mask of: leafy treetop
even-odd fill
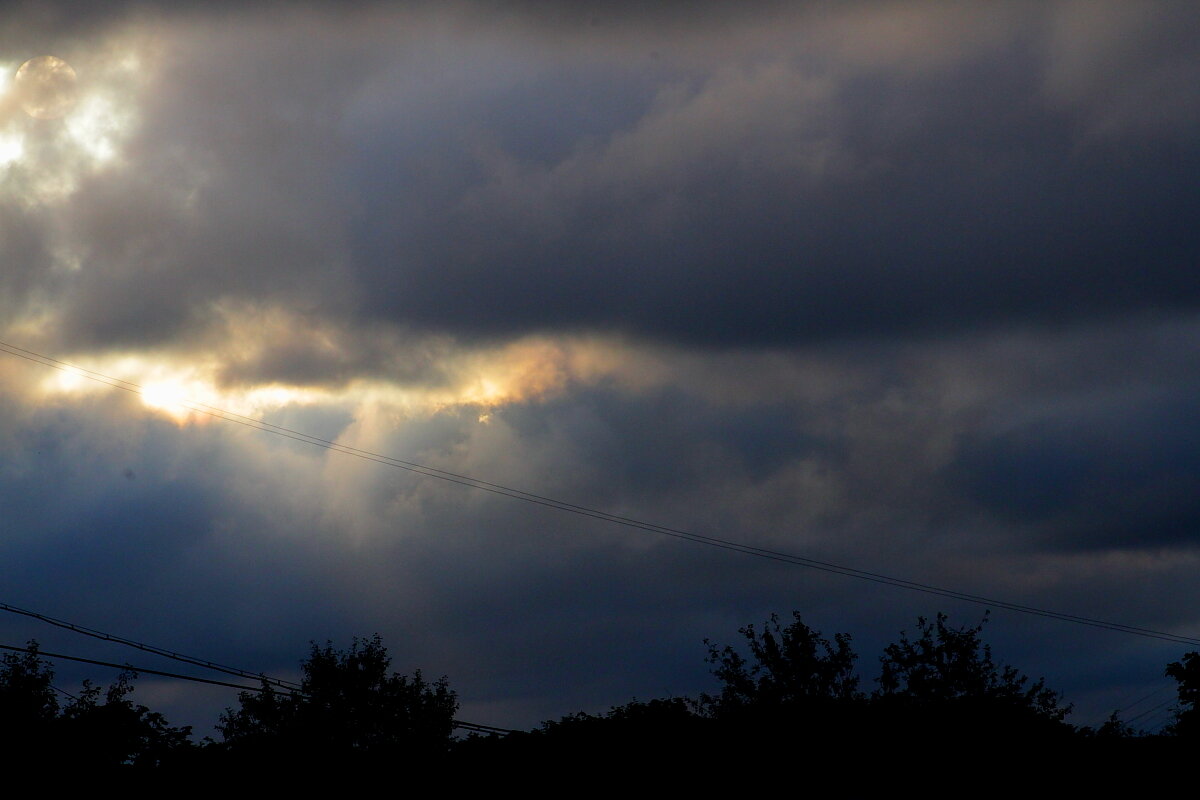
[[[409,755],[430,757],[444,754],[450,742],[458,698],[443,678],[428,683],[418,669],[412,677],[389,672],[391,660],[378,634],[370,639],[354,639],[349,650],[337,650],[328,642],[323,648],[313,643],[308,659],[304,660],[302,688],[296,693],[280,693],[264,682],[262,692],[239,694],[240,709],[225,711],[218,726],[227,748],[233,752],[268,751],[301,757],[318,752],[327,756],[379,756],[403,749]]]
[[[947,616],[940,612],[935,619],[918,618],[918,636],[911,638],[903,631],[899,641],[887,646],[881,659],[882,672],[879,678],[879,696],[886,698],[902,697],[912,702],[923,703],[963,700],[1005,705],[1029,711],[1042,718],[1059,722],[1070,710],[1070,706],[1060,706],[1061,695],[1045,687],[1044,679],[1032,682],[1015,667],[995,664],[990,645],[983,644],[980,635],[988,618],[986,614],[978,625],[955,628],[947,624]]]
[[[716,716],[754,709],[776,708],[805,702],[859,699],[858,678],[854,671],[855,653],[851,650],[849,634],[836,634],[832,642],[803,623],[798,612],[793,612],[793,621],[785,627],[781,626],[778,616],[773,614],[760,632],[751,625],[738,629],[749,650],[749,660],[730,645],[720,648],[706,640],[712,672],[724,684],[719,695],[701,695],[700,707]]]

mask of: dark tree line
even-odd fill
[[[807,763],[851,771],[865,757],[893,765],[933,753],[947,763],[970,764],[979,755],[1035,748],[1061,753],[1092,751],[1114,741],[1188,742],[1200,737],[1200,654],[1193,652],[1168,665],[1165,673],[1179,684],[1174,720],[1157,738],[1139,734],[1115,715],[1098,730],[1070,726],[1062,696],[1012,666],[997,662],[982,635],[986,623],[954,627],[943,614],[923,619],[882,651],[878,676],[865,687],[848,633],[827,638],[794,615],[786,624],[774,615],[762,627],[742,627],[740,646],[707,644],[707,661],[718,687],[698,697],[633,701],[598,715],[576,713],[509,736],[453,736],[458,699],[444,677],[434,681],[390,671],[391,660],[379,636],[353,641],[347,650],[313,644],[303,664],[303,680],[298,691],[283,692],[263,681],[261,691],[240,693],[238,707],[225,710],[217,726],[221,741],[192,742],[189,727],[173,728],[161,715],[129,700],[135,675],[126,671],[106,690],[87,682],[73,695],[54,688],[52,669],[32,645],[28,653],[6,653],[0,663],[0,752],[14,764],[68,758],[76,766],[112,769],[163,768],[250,771],[285,769],[298,776],[348,768],[391,769],[401,764],[429,769],[451,766],[472,774],[513,775],[529,770],[571,772],[604,763],[626,769],[659,770],[673,759],[728,765],[804,757]]]
[[[347,651],[338,651],[328,642],[323,648],[313,644],[303,666],[303,678],[299,692],[280,693],[264,680],[261,693],[244,692],[239,695],[240,708],[226,710],[217,727],[224,740],[213,748],[221,752],[226,762],[246,766],[269,760],[275,763],[376,766],[402,761],[431,764],[447,756],[452,739],[457,698],[444,677],[432,682],[426,681],[419,670],[411,677],[389,671],[391,661],[379,636],[364,640],[355,639]]]
[[[720,689],[695,699],[677,698],[630,702],[602,714],[573,714],[529,732],[477,744],[475,756],[492,770],[515,777],[536,765],[552,764],[562,779],[602,763],[619,772],[659,773],[669,765],[690,765],[685,782],[696,786],[727,779],[758,780],[779,773],[809,788],[895,789],[897,775],[912,775],[927,797],[950,792],[990,796],[993,788],[1039,777],[1045,786],[1096,785],[1118,765],[1124,770],[1159,768],[1178,761],[1178,743],[1195,734],[1200,696],[1200,655],[1193,653],[1168,667],[1167,674],[1180,682],[1176,721],[1162,737],[1140,734],[1114,715],[1101,729],[1076,728],[1065,721],[1072,707],[1057,692],[1010,665],[999,663],[982,637],[987,617],[975,625],[956,627],[943,615],[918,619],[916,629],[885,648],[879,659],[879,674],[867,688],[856,669],[858,658],[846,633],[827,638],[794,615],[787,625],[773,615],[761,628],[750,625],[740,629],[741,646],[708,644],[708,663]],[[994,786],[979,784],[985,774]]]
[[[184,759],[195,748],[190,739],[190,727],[172,727],[162,715],[129,700],[136,674],[126,670],[105,690],[87,680],[75,694],[55,687],[53,669],[38,653],[36,642],[30,642],[26,653],[6,652],[0,661],[0,756],[12,765],[31,766],[67,760],[77,769],[107,770],[128,767],[150,768],[173,765]]]

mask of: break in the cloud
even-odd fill
[[[897,3],[662,4],[652,12],[579,4],[251,4],[10,5],[0,43],[4,74],[43,51],[68,59],[79,75],[80,105],[62,121],[34,120],[5,104],[0,129],[0,338],[145,387],[141,397],[9,357],[0,366],[0,553],[7,601],[268,672],[292,670],[306,640],[382,631],[402,668],[448,673],[468,703],[463,716],[501,725],[705,686],[702,639],[793,606],[824,630],[852,629],[870,649],[941,602],[599,525],[224,423],[177,404],[184,397],[344,444],[634,517],[1021,602],[1194,634],[1197,489],[1197,203],[1189,182],[1198,160],[1196,13],[1190,4],[1015,3],[982,6]],[[997,650],[1066,689],[1096,716],[1156,679],[1172,649],[1010,618],[996,621]],[[225,699],[153,684],[147,691],[198,717]],[[19,620],[0,620],[9,641],[44,635]]]

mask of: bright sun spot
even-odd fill
[[[165,411],[174,417],[180,415],[187,416],[191,409],[185,405],[188,398],[182,385],[178,383],[160,381],[146,384],[141,391],[142,402],[148,407]]]
[[[63,60],[44,55],[31,59],[20,67],[0,62],[0,171],[0,192],[14,192],[24,204],[56,204],[72,196],[86,177],[120,163],[124,142],[136,127],[138,98],[153,76],[135,48],[82,59],[78,72]],[[42,62],[60,65],[55,73],[33,70],[22,83],[21,70]],[[49,80],[59,73],[69,73],[69,84],[60,86]]]
[[[0,131],[0,166],[5,166],[20,160],[24,154],[24,143],[22,137],[12,132]]]
[[[89,382],[82,371],[71,367],[67,367],[56,372],[52,377],[52,383],[54,387],[60,391],[69,393],[77,391],[82,388]]]
[[[114,383],[121,383],[139,398],[142,406],[164,416],[179,425],[208,423],[223,412],[236,416],[260,418],[265,414],[288,406],[309,405],[337,400],[333,395],[317,390],[275,385],[223,389],[210,379],[210,369],[203,366],[175,366],[153,363],[140,356],[127,355],[87,361],[78,368],[71,367],[47,376],[42,388],[47,394],[84,395],[119,392],[114,388]],[[97,379],[88,377],[87,370]]]
[[[72,144],[79,149],[97,166],[112,159],[117,154],[117,146],[121,133],[129,127],[129,115],[120,113],[112,98],[102,95],[93,95],[83,99],[74,110],[64,121],[67,134]]]
[[[383,409],[401,419],[466,409],[482,426],[499,422],[494,413],[505,405],[555,396],[574,380],[590,380],[597,369],[591,362],[607,350],[603,342],[530,339],[492,350],[447,356],[448,372],[455,379],[429,386],[366,378],[327,387],[264,383],[228,384],[219,378],[229,373],[228,354],[197,358],[196,354],[115,353],[94,357],[70,356],[78,368],[47,375],[41,387],[44,393],[78,398],[108,396],[118,403],[136,403],[154,415],[181,426],[210,423],[226,415],[263,420],[283,410],[300,407],[335,408],[358,415],[365,409]]]

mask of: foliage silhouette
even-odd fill
[[[40,658],[36,640],[27,643],[28,651],[23,653],[6,652],[0,662],[0,744],[5,752],[24,757],[26,753],[34,751],[51,738],[59,711],[57,696],[52,683],[54,674],[51,666]]]
[[[1114,710],[1106,720],[1097,728],[1084,727],[1080,729],[1080,733],[1085,736],[1091,736],[1104,740],[1110,740],[1127,739],[1145,734],[1120,718],[1120,711]]]
[[[580,775],[590,775],[589,780],[637,779],[643,787],[648,777],[674,775],[668,765],[684,765],[713,750],[712,721],[696,715],[687,699],[675,697],[644,702],[636,700],[612,708],[604,714],[573,713],[556,720],[545,721],[534,731],[513,733],[503,737],[471,736],[455,745],[453,753],[454,765],[462,767],[461,773],[487,777],[488,782],[497,780],[527,781],[532,774],[546,785],[577,783]]]
[[[30,641],[26,653],[5,653],[0,666],[0,745],[8,757],[28,763],[47,762],[64,755],[77,765],[91,768],[156,767],[176,763],[192,749],[189,727],[176,728],[169,725],[163,716],[129,700],[136,674],[126,671],[106,691],[86,680],[79,693],[61,707],[53,683],[53,667],[40,656],[36,642]]]
[[[1047,688],[1041,679],[1033,682],[1014,667],[995,663],[990,646],[983,643],[980,635],[988,619],[986,614],[977,626],[950,627],[945,614],[939,613],[934,620],[918,617],[918,636],[911,638],[903,631],[899,641],[887,646],[882,656],[879,688],[873,698],[874,714],[879,726],[914,743],[933,740],[964,746],[967,741],[1015,742],[1022,739],[1068,736],[1075,731],[1062,721],[1072,708],[1061,704],[1061,694]]]
[[[706,639],[710,672],[722,683],[718,694],[702,694],[694,708],[713,723],[709,736],[712,744],[723,756],[741,760],[787,755],[789,751],[802,750],[826,760],[838,754],[843,743],[864,727],[865,702],[855,670],[856,654],[852,651],[849,634],[839,633],[830,641],[804,623],[798,612],[793,612],[791,622],[784,627],[774,613],[759,630],[752,624],[739,629],[745,647],[740,650],[730,645],[719,647]]]
[[[1060,705],[1060,694],[1046,688],[1043,679],[1029,685],[1029,679],[1012,666],[999,666],[994,662],[990,645],[983,644],[980,635],[988,618],[987,613],[978,625],[952,629],[947,623],[947,616],[940,612],[934,621],[918,617],[919,638],[911,639],[902,631],[900,641],[887,646],[881,659],[880,694],[886,696],[902,695],[920,702],[984,699],[1026,708],[1038,715],[1049,719],[1060,720],[1071,710]]]
[[[1167,727],[1167,733],[1180,737],[1193,738],[1200,737],[1200,653],[1193,651],[1185,654],[1180,661],[1168,664],[1165,674],[1177,681],[1178,703],[1175,709],[1175,720]]]
[[[280,693],[264,682],[260,693],[243,692],[239,696],[240,708],[224,712],[217,727],[223,737],[225,749],[235,756],[258,757],[266,753],[289,760],[305,760],[317,756],[324,760],[367,762],[404,757],[414,759],[436,759],[445,755],[449,748],[458,698],[444,678],[428,683],[419,670],[411,677],[388,672],[391,660],[378,634],[367,640],[354,639],[349,650],[338,651],[329,642],[322,648],[313,643],[308,659],[304,660],[301,689],[294,693]]]
[[[103,690],[86,680],[83,689],[64,709],[60,717],[63,740],[75,750],[82,765],[103,766],[126,764],[138,767],[156,767],[175,763],[192,749],[190,725],[178,728],[170,726],[162,715],[128,699],[137,673],[125,670],[116,682],[103,691],[104,702],[98,702]]]
[[[753,709],[775,708],[829,701],[853,701],[861,699],[854,667],[857,656],[850,647],[850,635],[842,633],[836,634],[832,643],[803,623],[798,612],[793,612],[793,622],[781,629],[778,615],[772,614],[759,633],[752,624],[739,629],[749,649],[750,661],[729,644],[722,649],[705,639],[711,671],[723,684],[719,695],[702,694],[698,706],[705,712],[716,717],[735,715]]]

